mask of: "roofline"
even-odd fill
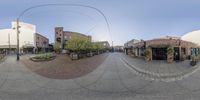
[[[45,38],[49,40],[48,38],[44,36],[37,32],[35,34],[42,36],[44,38]]]

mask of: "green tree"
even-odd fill
[[[168,63],[172,63],[173,62],[174,54],[174,48],[172,47],[168,47],[167,50],[167,61]]]
[[[61,44],[57,42],[55,42],[55,44],[53,46],[54,50],[56,53],[60,53],[61,51]]]
[[[70,40],[69,40],[65,46],[65,50],[66,49],[70,50],[76,53],[80,53],[80,51],[89,50],[91,47],[91,43],[87,37],[78,36],[76,35],[72,35]]]
[[[103,51],[103,47],[101,43],[97,42],[96,42],[92,44],[92,51],[100,53],[98,52]]]

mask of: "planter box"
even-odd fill
[[[150,58],[146,57],[145,56],[145,61],[148,62],[152,61],[151,60]]]
[[[66,50],[62,50],[62,54],[65,54],[69,52]]]
[[[30,58],[30,60],[31,60],[35,62],[41,62],[54,60],[56,57],[57,56],[53,56],[47,59],[39,59],[35,57]]]
[[[167,61],[168,63],[172,63],[174,60],[174,56],[172,56],[168,55],[167,57]]]
[[[192,66],[194,66],[198,63],[195,61],[191,61],[190,64]]]
[[[98,55],[98,52],[93,52],[93,55]]]
[[[74,53],[71,53],[70,56],[71,59],[74,60],[78,60],[79,59],[78,54]]]
[[[89,53],[87,53],[88,58],[89,57],[92,57],[93,55],[93,53],[91,52]]]

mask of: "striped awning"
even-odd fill
[[[17,45],[9,45],[11,46],[7,45],[0,45],[0,49],[4,49],[13,48],[17,48]]]

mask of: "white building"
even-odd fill
[[[180,38],[183,40],[188,41],[198,44],[200,47],[200,30],[196,30],[198,31],[195,31],[187,33]]]
[[[20,25],[19,32],[20,30],[19,38],[19,42],[20,52],[24,52],[24,48],[28,48],[28,51],[34,52],[35,49],[37,49],[36,42],[36,38],[35,38],[37,34],[36,33],[36,26],[34,25],[22,22],[19,22],[19,27]],[[17,32],[15,28],[16,28],[16,22],[12,22],[12,25],[10,29],[4,29],[0,30],[0,48],[1,52],[3,51],[5,52],[9,50],[10,48],[12,52],[15,52],[17,47]]]

